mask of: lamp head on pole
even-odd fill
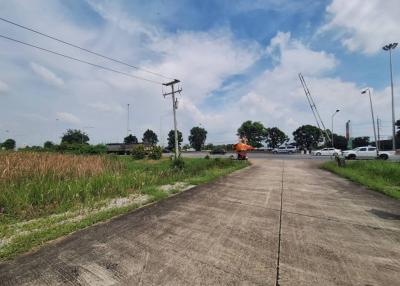
[[[386,51],[395,49],[397,47],[398,43],[390,43],[390,44],[383,46],[382,49]]]
[[[369,93],[371,90],[371,88],[367,87],[361,90],[361,94],[366,94],[368,90]]]

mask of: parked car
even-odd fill
[[[312,155],[317,156],[333,156],[342,154],[340,149],[330,148],[324,148],[319,150],[314,150],[312,151]]]
[[[283,146],[276,148],[271,151],[275,154],[280,153],[286,153],[291,154],[297,152],[297,148],[294,146]]]
[[[222,155],[226,154],[226,150],[222,148],[217,148],[212,150],[211,149],[210,154],[222,154]]]
[[[370,146],[366,146],[362,147],[359,147],[352,150],[347,150],[342,152],[342,154],[345,158],[350,160],[361,159],[374,159],[378,158],[379,159],[385,160],[389,159],[389,157],[393,155],[393,152],[384,151],[380,151],[378,152],[378,156],[377,158],[376,147]]]

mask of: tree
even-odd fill
[[[72,129],[68,129],[63,135],[61,141],[61,143],[76,144],[87,144],[89,140],[89,139],[88,135],[80,130]]]
[[[263,124],[259,122],[253,122],[249,120],[244,122],[243,122],[241,126],[239,127],[236,134],[242,137],[246,137],[248,140],[248,144],[252,146],[257,148],[262,146],[261,142],[266,138],[266,133],[267,131]]]
[[[138,141],[137,137],[131,134],[128,135],[128,136],[124,138],[124,144],[137,144],[138,142]]]
[[[399,136],[400,138],[400,120],[397,120],[395,124],[397,131],[396,136]]]
[[[214,149],[214,145],[212,143],[209,143],[203,147],[205,148],[203,149],[208,150],[213,150]]]
[[[148,129],[144,132],[142,140],[143,142],[144,143],[153,146],[157,144],[158,140],[156,133],[149,129]]]
[[[348,141],[347,141],[346,137],[339,135],[334,133],[333,135],[334,147],[335,148],[342,150],[346,150],[347,148]]]
[[[320,129],[314,126],[310,125],[304,125],[302,126],[301,126],[293,132],[294,140],[299,148],[306,149],[311,150],[309,149],[315,148],[318,146],[318,142],[320,141],[322,137],[322,133]]]
[[[266,134],[266,140],[265,142],[272,148],[276,148],[278,147],[289,140],[288,136],[282,131],[277,127],[271,127],[273,128],[268,128]]]
[[[6,149],[7,150],[11,150],[15,149],[16,145],[16,141],[13,139],[8,139],[4,141],[1,145],[1,147]]]
[[[191,146],[197,151],[200,151],[204,145],[207,136],[207,132],[204,128],[198,127],[193,127],[190,131],[190,135],[188,138],[189,141]]]
[[[173,149],[175,148],[175,139],[174,130],[170,130],[168,134],[168,149],[172,150]],[[180,148],[180,146],[183,141],[182,133],[179,130],[177,131],[178,135],[178,145]]]
[[[51,149],[54,148],[55,144],[51,141],[46,141],[43,146],[43,147],[47,149]]]
[[[354,138],[352,142],[353,146],[353,148],[361,147],[364,146],[368,146],[370,143],[369,137],[365,136],[367,137],[358,137]]]

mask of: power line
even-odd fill
[[[110,68],[106,67],[93,63],[73,57],[60,53],[44,48],[31,44],[18,40],[5,36],[0,34],[0,37],[11,41],[25,45],[31,47],[50,53],[56,55],[72,60],[89,65],[105,70],[120,74],[137,79],[146,81],[151,83],[158,84],[158,85],[163,83],[157,81],[137,76]]]
[[[87,49],[71,43],[49,35],[34,29],[22,25],[0,17],[0,20],[13,25],[32,32],[51,39],[70,46],[95,55],[106,59],[114,62],[128,66],[132,68],[146,72],[166,79],[174,79],[158,73],[129,64],[117,59],[112,58],[99,53]]]

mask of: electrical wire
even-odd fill
[[[31,44],[15,39],[5,36],[0,34],[0,37],[11,41],[25,45],[31,47],[50,53],[56,55],[72,60],[89,65],[105,70],[120,74],[140,80],[141,80],[156,84],[162,84],[162,82],[160,82],[153,80],[137,76],[131,74],[106,67],[93,63],[83,60],[70,56],[60,53],[44,48]]]
[[[165,76],[159,73],[158,73],[129,64],[117,59],[112,58],[96,52],[90,50],[60,39],[49,35],[29,27],[25,26],[22,25],[0,17],[1,22],[2,21],[21,28],[32,32],[51,39],[70,46],[81,50],[89,53],[103,58],[123,65],[152,74],[163,78],[173,80],[173,78]]]

